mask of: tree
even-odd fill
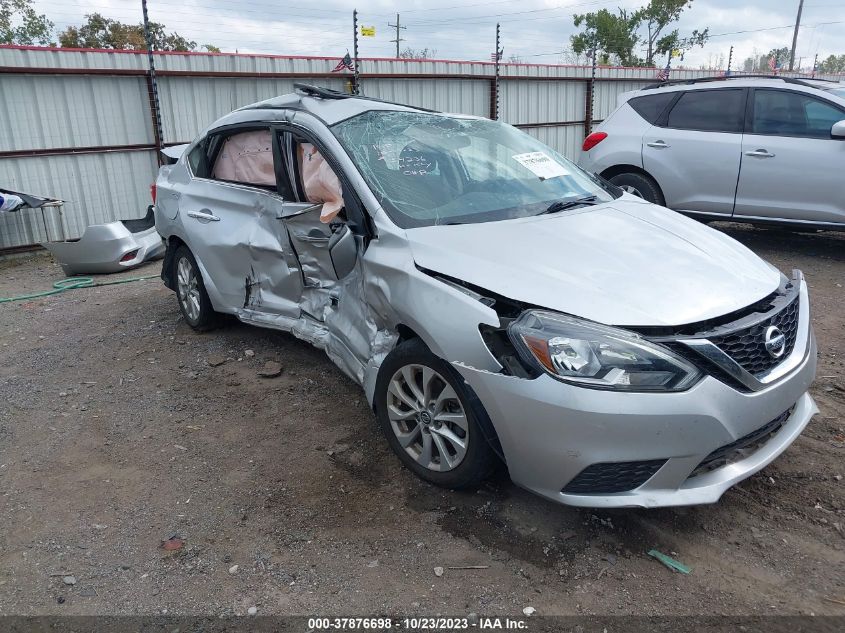
[[[689,49],[695,46],[703,46],[709,37],[709,28],[702,31],[694,30],[691,35],[685,38],[680,37],[678,29],[665,33],[666,27],[678,21],[683,11],[692,5],[692,0],[650,0],[649,4],[636,12],[638,19],[645,24],[646,34],[644,41],[646,45],[646,54],[645,65],[654,66],[654,56],[668,54],[675,50],[682,50]]]
[[[677,49],[683,51],[698,46],[703,46],[709,37],[709,28],[702,31],[694,30],[689,36],[681,38],[678,28],[666,33],[666,27],[678,20],[682,12],[691,6],[693,0],[650,0],[647,5],[631,13],[621,8],[615,14],[605,9],[596,12],[573,16],[574,26],[583,28],[582,32],[571,37],[572,48],[577,55],[595,48],[601,53],[600,59],[607,60],[613,57],[621,64],[627,66],[638,65],[654,66],[655,55],[669,54]],[[635,55],[634,50],[640,42],[645,45],[646,57],[643,61]],[[638,31],[645,25],[645,34],[641,36]]]
[[[32,6],[32,0],[0,0],[0,44],[37,45],[48,45],[52,43],[52,36],[54,25],[44,14],[38,14]]]
[[[621,65],[627,66],[636,65],[640,62],[634,53],[634,49],[639,41],[639,37],[636,33],[639,23],[638,13],[630,14],[625,9],[619,9],[616,15],[606,9],[602,9],[597,12],[577,15],[573,16],[574,26],[579,27],[583,26],[583,31],[570,37],[573,50],[578,55],[596,50],[604,62],[608,63],[613,55]]]
[[[147,46],[142,23],[131,25],[107,18],[98,13],[86,14],[86,23],[78,27],[70,26],[59,34],[60,46],[67,48],[96,48],[126,50],[145,50]],[[197,46],[196,42],[188,40],[177,33],[167,33],[163,24],[150,21],[149,26],[153,49],[165,51],[194,51]]]
[[[220,48],[213,45],[208,44],[204,44],[202,48],[205,48],[207,52],[214,53],[221,53],[221,49]]]
[[[823,73],[838,73],[845,72],[845,54],[837,56],[835,55],[831,55],[826,59],[818,63],[817,71]]]
[[[410,47],[406,47],[399,55],[399,59],[431,59],[436,56],[437,50],[435,49],[429,49],[428,47],[420,49],[414,49]]]

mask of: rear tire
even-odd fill
[[[382,364],[376,384],[374,399],[377,418],[392,448],[404,465],[424,480],[445,488],[460,489],[476,485],[488,477],[497,465],[497,458],[479,424],[479,415],[484,415],[481,404],[469,390],[461,377],[448,363],[431,353],[420,339],[412,339],[400,345],[390,353]]]
[[[654,179],[647,175],[634,172],[626,172],[610,177],[609,181],[627,192],[642,198],[654,204],[665,206],[665,200],[659,186]]]
[[[221,315],[214,310],[205,288],[201,273],[194,257],[190,250],[185,246],[180,246],[174,255],[172,276],[174,281],[179,307],[186,322],[196,331],[206,331],[217,327],[221,320]]]

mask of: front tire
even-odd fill
[[[627,192],[642,198],[649,202],[665,207],[665,200],[659,186],[654,179],[647,175],[634,172],[625,172],[609,178],[610,182]]]
[[[406,467],[425,480],[442,487],[458,489],[476,485],[487,477],[496,466],[496,457],[478,423],[481,405],[468,389],[459,374],[447,363],[430,352],[421,340],[413,339],[402,344],[391,352],[381,366],[375,389],[376,415],[391,447]]]
[[[196,331],[206,331],[219,325],[220,317],[214,310],[205,288],[201,274],[193,254],[186,246],[180,246],[175,253],[173,263],[173,274],[179,306],[185,321]]]

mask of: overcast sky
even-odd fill
[[[400,22],[408,28],[401,31],[402,47],[435,49],[437,58],[487,60],[494,47],[496,21],[501,23],[505,59],[517,54],[524,62],[561,63],[570,47],[569,36],[575,32],[571,15],[600,9],[637,8],[647,0],[487,0],[402,0],[323,0],[320,4],[303,0],[148,0],[150,18],[201,44],[209,43],[229,51],[300,55],[341,56],[352,49],[352,9],[359,7],[359,24],[376,27],[376,38],[360,37],[360,56],[386,57],[395,55],[394,30],[387,26],[400,13]],[[790,46],[799,0],[694,0],[677,25],[682,35],[708,27],[713,37],[705,47],[686,54],[684,65],[716,64],[734,46],[734,69],[756,49],[761,55],[776,47]],[[803,67],[811,67],[813,55],[845,54],[845,0],[805,0],[796,58],[803,58]],[[84,14],[96,11],[125,22],[138,22],[141,17],[141,0],[33,0],[38,10],[47,14],[59,28],[82,22]]]

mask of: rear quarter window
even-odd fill
[[[644,119],[649,123],[654,124],[675,96],[676,92],[661,92],[663,93],[634,97],[628,101],[629,105]]]

